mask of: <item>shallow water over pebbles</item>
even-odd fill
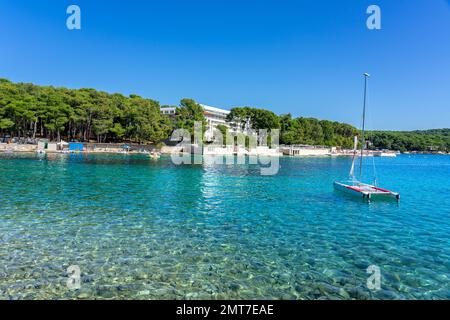
[[[450,299],[450,293],[450,169],[450,157],[422,155],[375,159],[380,185],[402,192],[402,202],[373,202],[369,204],[334,191],[332,181],[347,177],[349,158],[280,158],[280,172],[274,176],[261,176],[257,165],[195,165],[175,166],[168,157],[155,162],[143,156],[109,155],[47,155],[43,160],[33,155],[12,155],[0,154],[0,299],[112,299],[427,299]],[[382,269],[381,291],[370,291],[366,286],[368,265],[377,265]],[[81,289],[69,290],[66,284],[68,278],[67,269],[68,265],[78,265],[81,270]]]

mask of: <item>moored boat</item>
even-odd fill
[[[375,151],[374,153],[373,151],[373,156],[378,157],[395,157],[398,155],[394,152],[390,151]]]
[[[356,183],[350,181],[350,184],[347,184],[339,182],[334,182],[335,188],[341,191],[351,194],[361,196],[370,200],[374,197],[382,196],[386,196],[394,198],[398,200],[400,199],[400,193],[395,192],[372,185],[358,182]]]
[[[400,198],[400,193],[378,187],[376,181],[372,184],[365,183],[361,182],[362,178],[363,158],[365,146],[364,133],[365,135],[365,125],[367,81],[369,74],[365,73],[364,75],[365,79],[364,92],[363,120],[362,125],[362,139],[360,152],[358,152],[358,137],[355,135],[354,142],[354,149],[351,168],[349,174],[349,180],[345,182],[334,182],[334,189],[345,192],[349,194],[359,196],[365,199],[370,200],[375,197],[390,197],[399,200]],[[356,177],[354,172],[355,166],[355,161],[359,154],[360,162],[359,172],[360,170],[359,181]]]

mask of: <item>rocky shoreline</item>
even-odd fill
[[[75,153],[111,154],[139,154],[146,153],[144,150],[144,146],[142,146],[142,150],[138,150],[134,149],[126,151],[122,146],[116,145],[106,146],[90,148],[83,151],[75,151]],[[32,144],[0,143],[0,152],[4,152],[8,153],[15,152],[36,152],[39,150],[38,145]],[[170,154],[180,152],[182,152],[182,147],[170,146],[163,146],[160,148],[153,148],[162,154]],[[450,153],[439,151],[433,152],[413,151],[408,152],[400,152],[397,154],[413,154],[411,155],[419,154],[426,155],[424,154],[437,155],[450,155]],[[353,155],[353,151],[341,150],[345,152],[328,153],[325,155],[344,156],[348,156]],[[66,150],[44,150],[48,153],[72,153],[72,151]],[[326,154],[305,154],[304,156],[314,157],[315,156],[322,156]],[[395,151],[386,151],[393,154]],[[140,146],[133,146],[134,148],[138,148]]]

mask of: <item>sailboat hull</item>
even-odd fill
[[[358,139],[355,135],[354,144],[354,152],[353,156],[352,163],[349,175],[351,179],[349,184],[337,182],[334,182],[334,186],[336,190],[342,191],[349,194],[359,196],[365,198],[369,200],[374,197],[381,197],[394,198],[398,200],[400,199],[400,194],[386,189],[380,188],[374,185],[365,184],[356,180],[354,171],[355,169],[355,162],[357,155]],[[366,105],[367,82],[369,75],[368,73],[364,73],[364,102],[363,106],[362,129],[361,135],[362,137],[362,141],[360,151],[360,159],[359,176],[362,177],[363,159],[366,141],[365,138],[365,127]]]
[[[362,183],[356,183],[352,185],[338,182],[334,182],[335,189],[352,195],[359,196],[363,198],[371,199],[375,197],[384,197],[393,198],[399,200],[400,198],[400,194],[386,189],[380,188],[376,186],[371,185]]]

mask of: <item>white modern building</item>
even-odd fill
[[[231,111],[202,104],[200,104],[204,111],[204,116],[207,122],[207,127],[205,133],[205,138],[207,142],[213,142],[217,137],[214,136],[218,125],[222,125],[227,127],[229,132],[233,135],[237,133],[242,133],[249,136],[254,136],[254,146],[248,150],[241,144],[246,142],[245,141],[239,140],[236,145],[234,141],[229,145],[228,140],[226,146],[221,146],[210,144],[203,145],[202,153],[205,155],[231,155],[235,154],[242,155],[253,155],[276,156],[281,155],[279,148],[271,148],[261,145],[257,145],[258,136],[251,130],[250,123],[250,118],[246,119],[245,123],[241,123],[227,122],[227,117]],[[161,107],[161,113],[173,118],[176,118],[176,107]]]
[[[176,114],[176,108],[174,107],[163,107],[161,108],[160,109],[162,114],[168,115],[171,116],[175,116]]]
[[[206,138],[212,140],[213,136],[214,129],[219,125],[223,125],[230,128],[230,124],[225,120],[230,112],[230,111],[202,104],[200,104],[204,111],[204,115],[206,119],[207,123],[207,129],[205,134]],[[176,107],[161,107],[161,113],[170,116],[175,117],[176,113]]]
[[[204,115],[208,122],[208,125],[210,125],[214,127],[220,124],[229,127],[229,123],[225,120],[230,112],[229,110],[226,110],[201,104],[200,104],[204,110]]]
[[[214,136],[214,130],[218,125],[222,125],[227,127],[230,128],[229,124],[226,120],[228,115],[230,111],[222,109],[201,104],[204,110],[204,115],[206,119],[207,123],[207,129],[205,133],[205,138],[208,140],[213,140]]]

